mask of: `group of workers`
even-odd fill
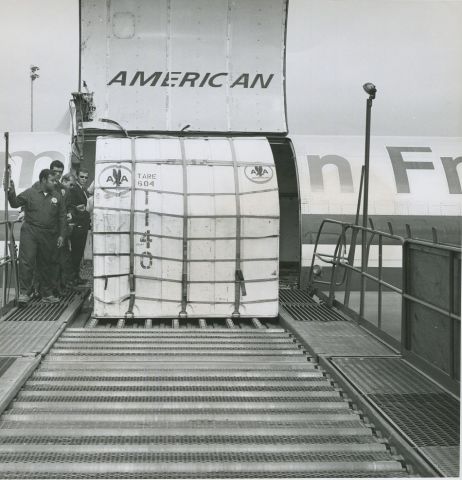
[[[8,187],[8,198],[10,206],[14,208],[22,207],[24,218],[20,233],[19,260],[19,291],[18,301],[21,305],[27,303],[33,298],[41,296],[42,302],[49,304],[58,303],[62,295],[70,288],[87,283],[80,276],[80,268],[90,227],[90,204],[89,200],[91,188],[86,189],[90,173],[81,167],[75,175],[69,173],[63,176],[64,166],[60,160],[53,160],[49,169],[45,169],[40,172],[38,181],[20,194],[16,194],[14,183],[11,178]]]

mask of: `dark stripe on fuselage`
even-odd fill
[[[402,215],[371,215],[375,229],[386,232],[389,232],[387,221],[392,223],[394,234],[406,237],[406,224],[410,224],[412,237],[425,240],[432,241],[432,227],[436,228],[439,242],[460,245],[462,244],[462,217],[458,216],[430,216],[416,215],[412,216]],[[316,236],[322,221],[327,218],[348,223],[354,223],[355,215],[344,215],[304,214],[302,217],[302,244],[315,244]],[[336,230],[331,226],[327,226],[325,232],[320,239],[320,244],[336,244],[338,239],[338,226]],[[19,240],[19,232],[21,224],[15,225],[15,234],[16,240]],[[9,221],[14,221],[17,217],[17,212],[15,211],[9,215]],[[5,239],[4,228],[0,227],[0,241]],[[384,240],[384,244],[396,244],[396,242],[388,241]],[[0,218],[3,218],[4,212],[0,211]]]
[[[457,245],[461,245],[462,241],[461,237],[462,233],[461,220],[461,216],[435,216],[413,215],[370,215],[375,229],[389,233],[388,221],[392,224],[394,234],[399,236],[406,237],[406,224],[409,224],[412,237],[424,240],[433,241],[432,228],[433,226],[437,231],[438,242]],[[348,223],[354,223],[355,215],[305,214],[302,217],[302,244],[314,244],[316,240],[316,236],[323,220],[327,218]],[[322,235],[319,241],[322,244],[336,244],[338,240],[338,236],[339,228],[331,225],[326,225],[323,230],[327,233]],[[397,244],[396,241],[388,240],[384,238],[384,244]],[[377,240],[372,243],[378,243]],[[362,221],[360,217],[360,225]]]

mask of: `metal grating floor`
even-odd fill
[[[408,365],[402,359],[394,358],[333,358],[332,362],[340,371],[354,383],[367,398],[387,415],[408,437],[416,449],[421,450],[446,476],[459,476],[460,414],[460,402],[440,388],[434,383]]]
[[[316,321],[321,322],[342,321],[346,320],[339,312],[323,303],[315,300],[306,291],[293,289],[295,290],[280,290],[279,297],[279,302],[282,308],[286,310],[293,318],[294,320],[301,321]]]
[[[85,445],[89,447],[95,445],[189,445],[194,447],[212,445],[228,445],[228,446],[245,444],[249,447],[255,447],[259,445],[290,445],[304,443],[308,445],[324,445],[330,447],[330,444],[355,444],[358,448],[371,442],[369,435],[345,437],[340,435],[336,436],[277,435],[256,435],[252,436],[236,435],[222,435],[216,434],[203,437],[196,435],[186,435],[179,437],[173,435],[157,436],[144,436],[140,435],[131,437],[107,436],[80,436],[76,437],[63,435],[51,437],[43,436],[14,436],[0,437],[0,444],[15,445],[31,444],[36,445]]]
[[[460,457],[460,446],[447,447],[435,446],[429,447],[422,447],[421,450],[427,457],[431,459],[434,464],[438,466],[438,468],[448,476],[455,477],[459,477],[459,464],[458,460]]]
[[[401,459],[393,455],[385,441],[374,434],[374,430],[350,404],[318,365],[307,357],[300,345],[283,329],[226,330],[144,330],[67,329],[0,419],[0,478],[217,478],[390,477],[406,476]]]
[[[416,446],[459,446],[459,435],[460,424],[459,419],[460,403],[446,393],[430,394],[377,394],[369,395],[369,398],[388,414],[412,440]]]
[[[35,299],[23,307],[19,307],[12,310],[4,317],[0,321],[5,322],[38,321],[36,320],[45,321],[57,321],[60,317],[61,313],[68,307],[71,302],[82,295],[80,292],[73,291],[68,295],[62,298],[60,302],[56,304],[43,304],[40,299]]]
[[[200,479],[204,478],[213,479],[223,479],[234,478],[238,479],[261,478],[306,478],[306,474],[304,471],[282,472],[271,472],[270,475],[265,472],[219,472],[187,473],[177,472],[157,474],[154,472],[150,473],[144,472],[136,473],[127,471],[123,473],[110,473],[102,471],[101,472],[85,473],[66,473],[65,478],[60,472],[48,472],[44,473],[34,472],[28,473],[27,479],[60,479],[64,478],[71,479],[165,479]],[[368,478],[377,476],[367,472],[336,472],[335,478]],[[380,478],[399,478],[409,476],[404,472],[380,472]],[[19,479],[21,480],[25,478],[23,473],[12,471],[7,471],[3,474],[4,478]],[[311,472],[308,478],[325,478],[326,474]]]
[[[399,356],[396,352],[389,348],[353,323],[347,321],[341,322],[299,322],[284,318],[289,328],[295,332],[300,339],[309,346],[311,351],[316,355],[335,356],[345,356],[349,357],[360,356]]]
[[[0,353],[3,355],[16,355],[34,354],[41,351],[44,348],[61,326],[63,321],[63,313],[72,306],[81,302],[83,298],[84,292],[74,292],[61,300],[60,304],[47,305],[35,300],[23,308],[14,308],[4,317],[0,319]]]
[[[0,357],[0,377],[2,376],[15,361],[16,360],[15,357]],[[3,352],[0,351],[3,355]]]
[[[362,358],[350,359],[336,358],[333,362],[340,368],[347,373],[352,382],[360,386],[362,391],[367,394],[375,394],[438,393],[442,391],[436,384],[422,375],[418,374],[400,358]]]
[[[309,295],[307,291],[298,289],[294,289],[290,290],[279,290],[279,300],[282,305],[289,304],[310,304],[314,305],[318,303],[313,299],[313,297]]]
[[[42,321],[28,321],[26,322],[0,322],[0,353],[7,355],[21,355],[29,353],[33,353],[41,351],[48,342],[59,329],[60,325],[58,322]]]

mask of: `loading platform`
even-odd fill
[[[236,322],[201,320],[122,322],[93,322],[88,311],[80,311],[85,295],[75,293],[46,320],[54,325],[44,332],[41,345],[11,351],[0,363],[0,389],[4,393],[0,423],[0,478],[215,478],[400,477],[418,475],[415,465],[430,476],[450,476],[458,474],[453,450],[458,448],[458,401],[413,371],[413,382],[407,379],[408,372],[394,366],[401,361],[400,355],[342,316],[299,290],[285,290],[280,295],[281,314],[278,320],[249,319]],[[411,418],[415,432],[423,432],[415,418],[420,417],[429,432],[433,421],[439,423],[440,429],[434,429],[433,439],[446,430],[446,443],[438,445],[413,440],[412,433],[393,417],[393,402],[380,389],[395,394],[395,411]],[[23,319],[16,322],[16,333],[24,337],[24,346],[38,338],[39,320],[23,314],[38,307],[31,305],[18,312]],[[445,400],[440,411],[433,409],[426,418],[420,416],[418,401],[429,398]],[[396,398],[415,399],[404,412]],[[0,329],[14,319],[15,311],[0,321]],[[384,378],[377,380],[377,370],[384,367]],[[378,422],[373,410],[386,413]],[[409,448],[402,448],[405,441],[415,442]],[[397,425],[404,434],[392,434]],[[20,364],[30,362],[18,373]]]
[[[302,291],[282,290],[280,294],[280,321],[304,346],[308,352],[339,384],[355,403],[372,419],[374,424],[406,458],[407,463],[414,465],[414,473],[428,476],[459,477],[460,421],[460,398],[434,381],[403,358],[401,352],[391,347],[354,322],[350,321],[340,312],[328,307],[324,303]]]

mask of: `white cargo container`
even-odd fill
[[[122,138],[98,137],[96,149],[94,216],[94,316],[99,317],[216,317],[241,316],[276,317],[278,311],[279,228],[279,206],[276,174],[271,149],[266,138],[229,138],[156,137]]]

